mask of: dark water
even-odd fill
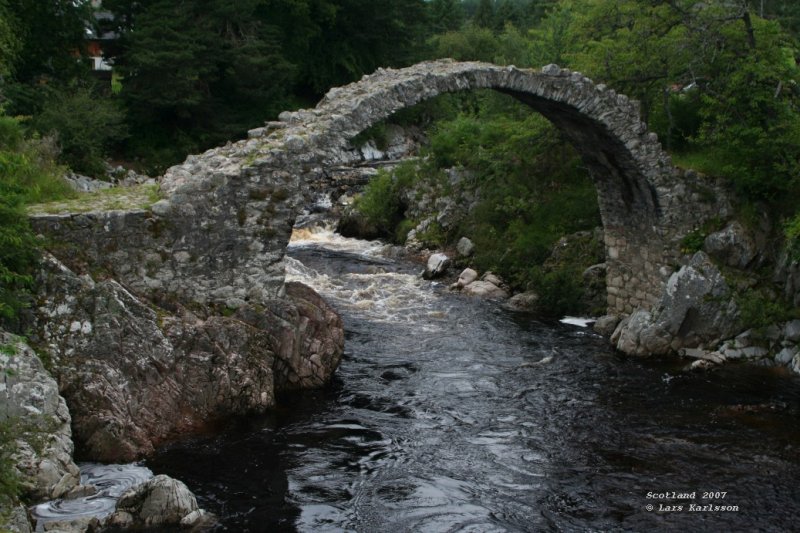
[[[221,530],[232,531],[633,531],[797,531],[800,526],[800,380],[774,369],[738,366],[700,373],[682,373],[683,361],[651,362],[621,357],[589,330],[560,324],[543,324],[488,303],[464,298],[415,278],[415,266],[388,261],[374,245],[324,236],[294,246],[289,267],[295,277],[317,287],[343,313],[347,332],[346,354],[335,379],[328,389],[284,397],[280,409],[266,417],[235,422],[221,436],[200,438],[165,449],[147,464],[155,471],[181,478],[198,496],[202,506],[222,517]],[[717,504],[738,508],[730,511],[689,511],[689,505]],[[692,499],[647,498],[647,493],[696,493]],[[659,505],[683,505],[679,512],[658,512]],[[703,498],[703,492],[726,492],[713,498]]]

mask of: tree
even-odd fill
[[[11,73],[21,46],[18,35],[14,32],[14,28],[17,24],[13,19],[6,0],[0,0],[0,82]]]
[[[331,87],[348,83],[380,67],[390,66],[394,67],[407,66],[420,58],[428,27],[428,12],[424,0],[342,0],[335,2],[324,0],[312,0],[309,13],[313,30],[304,46],[293,48],[285,47],[291,60],[299,67],[299,89],[310,97],[316,97]],[[292,32],[292,26],[284,27],[285,32]]]
[[[429,16],[433,33],[442,33],[457,30],[463,25],[465,17],[462,4],[457,0],[433,0],[428,4]]]
[[[509,0],[502,0],[497,6],[494,14],[492,27],[498,32],[503,30],[509,23],[516,26],[519,26],[521,21],[520,14],[516,6]]]
[[[492,0],[480,0],[476,11],[472,18],[472,22],[477,26],[483,28],[493,28],[495,20],[494,9],[494,5]]]
[[[125,116],[118,103],[114,100],[100,96],[91,86],[73,86],[52,92],[44,103],[40,112],[31,119],[31,126],[43,135],[55,135],[61,152],[60,160],[76,171],[93,175],[101,175],[105,172],[103,157],[109,153],[112,147],[127,136],[127,128],[124,122]]]
[[[800,189],[800,115],[797,111],[799,92],[795,88],[800,74],[793,56],[794,43],[776,22],[760,19],[747,1],[697,0],[646,2],[623,0],[611,3],[600,0],[565,1],[548,19],[570,12],[572,17],[566,33],[571,47],[563,55],[569,66],[607,83],[640,101],[644,118],[657,130],[668,145],[701,151],[708,171],[723,175],[749,200],[769,200],[775,207],[777,200],[789,197]]]
[[[81,54],[84,50],[86,21],[90,20],[90,13],[86,3],[63,0],[16,0],[7,4],[8,15],[14,22],[14,30],[21,44],[14,68],[17,81],[27,83],[45,77],[49,79],[62,80],[70,79],[85,71],[86,67],[80,59]]]
[[[133,154],[148,158],[151,164],[160,167],[176,162],[188,152],[202,149],[239,135],[278,111],[286,104],[293,66],[283,57],[274,29],[262,23],[257,13],[262,4],[257,0],[243,0],[234,5],[218,0],[196,0],[177,3],[166,0],[150,0],[135,17],[132,26],[136,30],[124,35],[122,54],[115,61],[124,77],[122,95],[127,104],[133,135],[130,145]]]
[[[6,11],[0,25],[0,42],[2,42],[2,23],[13,24],[14,37],[18,43],[10,45],[16,52],[9,63],[13,75],[3,91],[9,102],[8,112],[14,115],[34,115],[42,105],[46,91],[41,90],[47,86],[65,84],[77,79],[85,79],[89,74],[89,64],[82,59],[85,42],[85,25],[90,16],[89,3],[67,0],[15,0],[5,4]]]

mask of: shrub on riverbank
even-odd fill
[[[64,170],[54,162],[56,152],[49,139],[25,139],[21,126],[16,119],[0,115],[0,319],[13,319],[21,308],[25,306],[33,280],[33,275],[39,254],[37,241],[30,228],[25,210],[26,205],[70,196],[75,194],[61,178]]]
[[[593,259],[541,269],[557,241],[564,235],[597,227],[600,223],[595,189],[576,152],[547,120],[510,98],[489,93],[479,93],[446,119],[435,122],[428,132],[430,143],[424,150],[422,161],[400,165],[392,174],[382,173],[369,183],[355,208],[371,224],[381,228],[385,236],[395,236],[400,243],[412,225],[427,217],[431,221],[417,232],[416,240],[428,246],[442,247],[453,246],[461,236],[469,236],[476,246],[469,264],[481,271],[495,271],[516,289],[540,291],[551,301],[553,313],[574,312],[581,296],[581,272],[597,260]],[[446,212],[442,219],[442,204]]]

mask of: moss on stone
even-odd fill
[[[81,195],[75,198],[28,206],[28,214],[33,215],[59,214],[76,213],[99,212],[118,210],[129,211],[147,209],[162,198],[157,184],[149,184],[132,187],[115,187]]]

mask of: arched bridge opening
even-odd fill
[[[511,95],[543,115],[562,131],[582,156],[596,186],[605,239],[609,312],[626,315],[639,307],[650,308],[659,300],[667,279],[678,263],[679,241],[704,216],[684,175],[675,169],[656,138],[641,120],[637,103],[579,74],[551,65],[538,70],[441,60],[399,69],[381,69],[355,83],[330,90],[315,109],[281,113],[280,120],[251,131],[249,138],[193,156],[167,171],[160,186],[165,197],[142,216],[151,231],[136,233],[143,250],[163,249],[168,257],[144,272],[116,273],[136,290],[183,302],[215,303],[230,308],[283,296],[285,275],[283,259],[303,192],[313,180],[323,179],[326,168],[347,163],[354,151],[348,142],[364,130],[401,110],[446,93],[490,88]],[[149,256],[143,251],[138,259],[145,265]]]

